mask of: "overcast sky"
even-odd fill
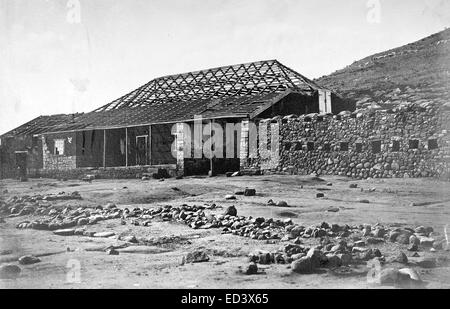
[[[450,25],[450,1],[444,0],[238,0],[0,0],[0,135],[40,115],[90,111],[125,94],[156,77],[232,64],[271,59],[276,59],[309,78],[315,78],[328,74],[368,55],[412,42],[444,29]]]

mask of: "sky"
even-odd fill
[[[287,66],[312,79],[329,74],[369,55],[406,44],[443,30],[450,25],[450,0],[225,0],[0,0],[0,135],[38,116],[65,113],[88,112],[108,103],[157,77],[227,65],[263,60],[276,59]]]

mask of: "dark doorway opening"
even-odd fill
[[[144,136],[136,136],[136,165],[148,165],[148,136],[146,135]]]

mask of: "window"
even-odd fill
[[[295,151],[299,151],[302,150],[302,146],[303,146],[301,141],[297,142],[295,144]]]
[[[325,143],[327,144],[324,144],[323,149],[323,151],[328,152],[332,151],[331,150],[331,145],[329,143]]]
[[[309,151],[313,151],[314,149],[314,142],[307,142],[307,150]]]
[[[285,142],[284,145],[285,150],[290,150],[291,148],[291,143],[289,142]]]
[[[418,149],[419,147],[419,140],[409,140],[409,149]]]
[[[64,139],[57,139],[55,140],[54,141],[54,154],[57,155],[63,155],[64,153],[64,145],[65,147]]]
[[[438,144],[437,139],[429,139],[428,142],[428,150],[433,150],[438,148]]]
[[[347,142],[341,142],[340,145],[340,151],[348,151],[349,149],[349,143]]]
[[[392,147],[392,151],[395,152],[399,152],[400,150],[400,141],[396,141],[398,140],[394,141],[393,142]]]
[[[376,153],[380,153],[381,151],[381,141],[372,141],[372,152],[376,154]]]
[[[355,148],[356,148],[356,152],[359,153],[361,153],[363,149],[363,144],[361,143],[356,143]]]

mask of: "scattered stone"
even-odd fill
[[[362,203],[369,204],[370,202],[370,201],[366,199],[362,199],[357,202]]]
[[[246,275],[253,275],[258,273],[258,268],[256,263],[250,263],[247,267],[246,271],[245,272]]]
[[[105,209],[111,209],[109,210],[114,209],[118,208],[117,207],[116,204],[112,203],[107,203],[107,206],[106,204]]]
[[[399,269],[398,272],[403,275],[409,276],[410,280],[416,281],[418,282],[422,282],[422,281],[419,275],[414,269],[408,268],[401,268],[403,269]]]
[[[325,196],[324,193],[317,193],[316,196],[316,198],[323,198]]]
[[[409,243],[412,244],[418,245],[420,244],[420,240],[417,236],[413,235],[411,235],[409,239]]]
[[[349,188],[353,188],[352,189],[359,187],[358,186],[357,184],[351,184],[350,183]]]
[[[279,201],[276,206],[281,207],[288,207],[288,203],[285,201]]]
[[[446,244],[446,240],[442,240],[440,241],[436,241],[433,243],[433,247],[432,248],[436,250],[443,250],[443,249]]]
[[[420,246],[427,247],[432,247],[435,240],[432,238],[421,236],[419,237],[420,245]]]
[[[15,279],[19,276],[21,272],[21,268],[19,266],[15,265],[10,265],[6,264],[8,265],[1,265],[0,268],[0,279]]]
[[[367,243],[372,245],[382,243],[384,242],[384,239],[382,238],[368,237],[366,240]]]
[[[408,259],[405,253],[401,252],[398,253],[398,254],[389,258],[388,262],[392,263],[396,262],[399,263],[406,264],[408,263]]]
[[[38,263],[41,261],[40,259],[36,257],[31,255],[26,255],[28,256],[23,256],[18,259],[19,264],[24,265],[29,265],[33,264]]]
[[[267,205],[272,206],[276,206],[276,204],[271,198],[267,203]]]
[[[356,241],[354,244],[355,247],[364,247],[366,246],[366,242],[362,240],[360,241]]]
[[[425,234],[426,232],[426,228],[424,226],[420,226],[414,229],[414,231],[415,233],[420,234]]]
[[[120,238],[120,240],[131,243],[138,243],[138,241],[134,235],[130,235],[128,236],[124,236]]]
[[[408,245],[410,241],[410,237],[412,235],[405,232],[401,234],[397,237],[396,242],[400,244]]]
[[[407,250],[411,252],[415,252],[419,250],[417,249],[419,249],[417,244],[413,243],[409,245],[407,249]]]
[[[307,274],[312,272],[313,271],[313,267],[311,262],[311,258],[306,256],[292,262],[291,266],[291,270],[297,273],[303,274]]]
[[[338,255],[328,254],[326,256],[327,261],[326,265],[331,268],[333,268],[340,267],[342,264],[342,262]]]
[[[115,233],[113,232],[99,232],[94,234],[93,233],[93,237],[101,238],[105,238],[110,237],[115,235]]]
[[[205,262],[209,261],[209,256],[203,251],[195,251],[188,253],[185,257],[185,262],[188,263],[196,263]]]
[[[53,231],[54,234],[60,236],[71,236],[75,234],[75,230],[73,229],[61,229]]]
[[[228,200],[236,200],[236,196],[234,195],[229,194],[225,196],[225,199]]]
[[[229,206],[224,213],[224,216],[228,216],[226,215],[233,216],[237,216],[237,208],[236,210],[235,206]]]
[[[119,255],[119,251],[118,251],[113,248],[109,248],[111,249],[107,249],[106,253],[109,255]]]
[[[331,208],[327,209],[327,212],[338,212],[341,210],[337,207],[329,207]]]
[[[244,196],[254,196],[256,195],[256,191],[255,189],[251,189],[247,188],[244,191]]]

